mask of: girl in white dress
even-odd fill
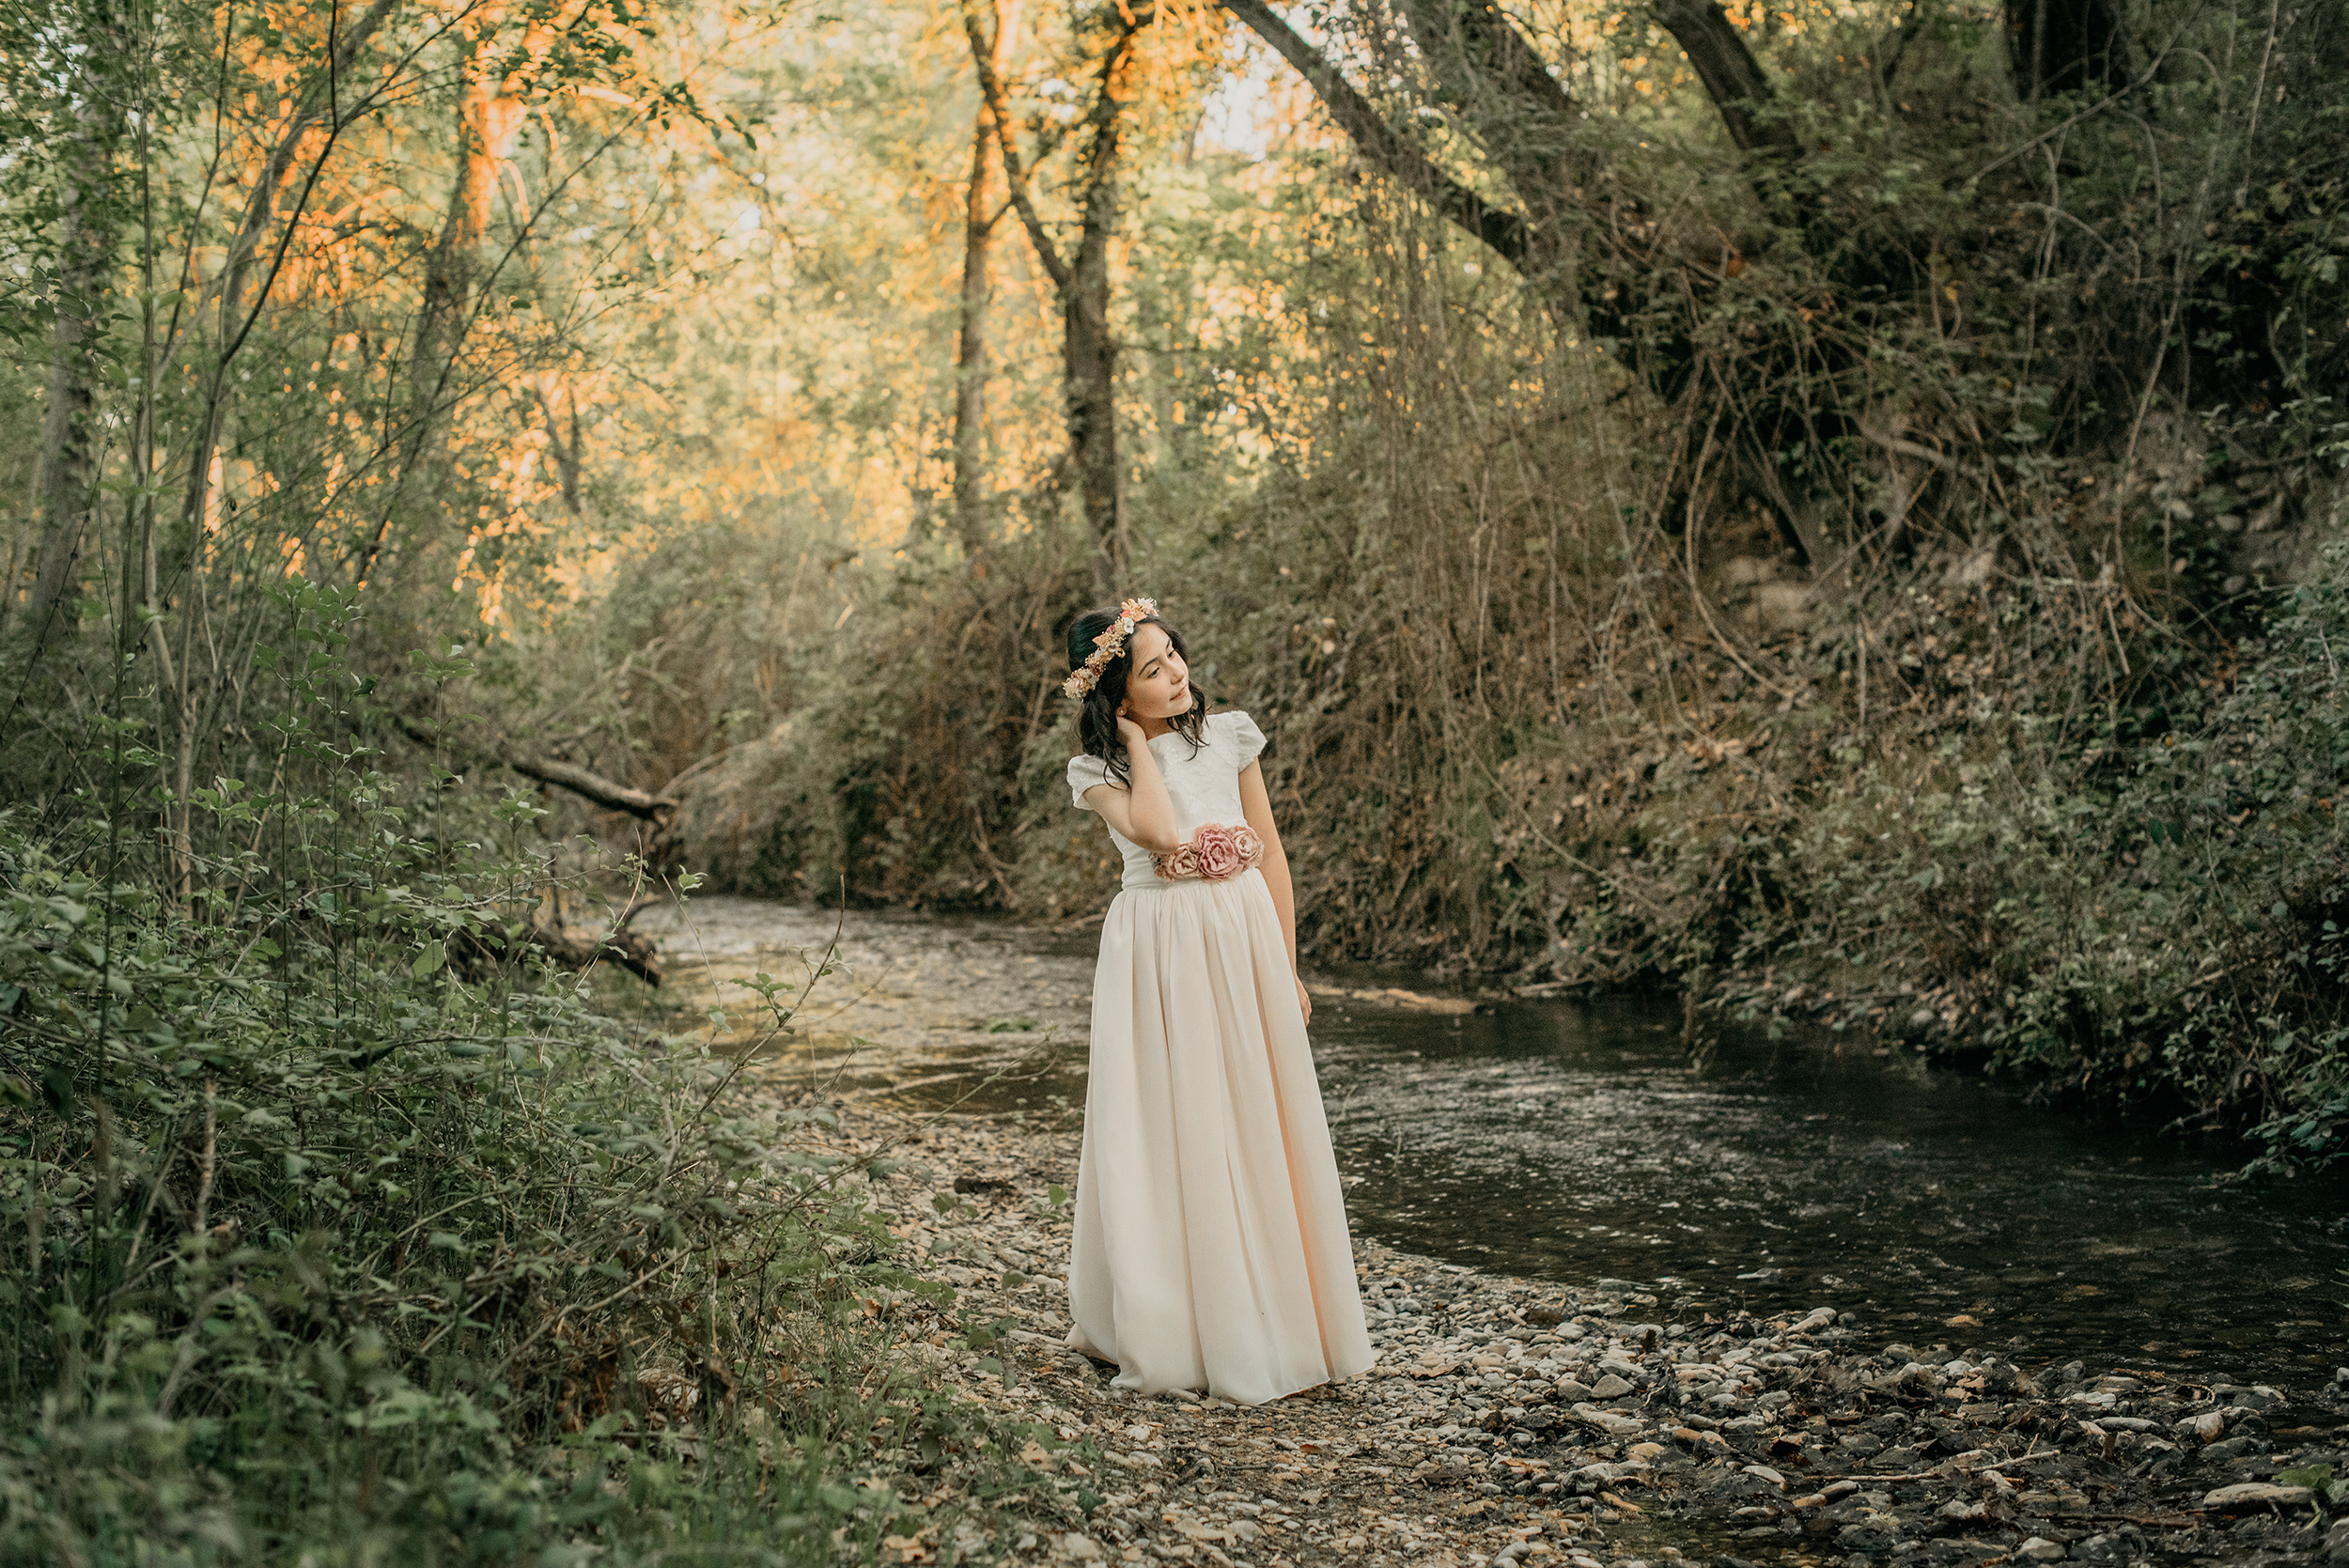
[[[1105,918],[1093,1001],[1090,1068],[1070,1275],[1073,1348],[1120,1366],[1117,1385],[1147,1392],[1197,1389],[1238,1404],[1256,1404],[1363,1371],[1373,1363],[1335,1165],[1305,1029],[1312,1002],[1296,972],[1294,895],[1257,758],[1266,739],[1244,712],[1212,714],[1191,684],[1182,642],[1145,598],[1081,616],[1070,632],[1068,695],[1081,701],[1081,754],[1066,769],[1077,805],[1102,815],[1124,859],[1123,887]]]

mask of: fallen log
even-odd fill
[[[599,962],[609,962],[630,972],[658,989],[663,976],[658,951],[650,939],[625,928],[589,933],[534,924],[514,938],[497,928],[462,930],[449,942],[451,957],[474,971],[512,960],[522,947],[541,953],[556,966],[573,971],[583,971]]]
[[[535,781],[566,789],[607,809],[623,812],[662,826],[679,806],[678,801],[614,783],[578,766],[558,760],[509,757],[502,759],[506,768]]]
[[[499,754],[488,760],[539,783],[568,790],[606,809],[618,811],[664,827],[681,803],[666,795],[659,796],[616,783],[580,766],[557,759]],[[419,722],[403,716],[396,720],[402,733],[418,745],[436,750],[442,747],[442,739]]]
[[[561,968],[582,972],[599,961],[610,961],[657,988],[662,980],[659,955],[652,939],[625,927],[588,936],[535,922],[520,936],[520,945],[537,949]],[[490,760],[534,781],[570,791],[604,808],[631,815],[665,831],[680,802],[621,784],[566,761],[499,755]],[[452,954],[477,968],[508,961],[517,944],[499,931],[461,932],[452,946]],[[402,733],[418,745],[439,750],[441,738],[418,722],[403,716],[396,720]],[[630,909],[629,919],[642,908]]]

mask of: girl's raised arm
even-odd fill
[[[1126,749],[1130,769],[1128,788],[1121,789],[1110,784],[1097,784],[1085,792],[1084,800],[1122,836],[1157,855],[1171,852],[1181,843],[1176,815],[1167,786],[1141,726],[1121,712],[1117,719],[1120,738]]]

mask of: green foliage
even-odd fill
[[[2170,690],[2163,706],[2123,709],[2085,736],[2034,715],[1987,717],[1943,739],[1927,759],[1850,743],[1835,778],[1781,824],[1725,845],[1696,842],[1686,786],[1652,801],[1650,812],[1676,826],[1652,846],[1641,877],[1687,899],[1703,885],[1719,890],[1702,920],[1681,925],[1676,965],[1748,1014],[1817,1014],[1902,1036],[1986,1049],[1992,1066],[2102,1099],[2169,1104],[2202,1126],[2254,1124],[2271,1159],[2329,1159],[2341,1152],[2349,1020],[2340,982],[2349,877],[2334,800],[2349,747],[2349,705],[2335,651],[2349,633],[2349,573],[2337,545],[2317,572],[2283,598],[2260,638],[2236,644],[2231,678]]]
[[[126,726],[102,725],[89,768],[113,784],[72,811],[0,815],[0,1560],[32,1562],[510,1561],[722,1552],[729,1560],[818,1561],[915,1522],[890,1477],[945,1466],[1006,1491],[1011,1448],[909,1373],[892,1349],[904,1327],[951,1298],[894,1272],[861,1189],[882,1167],[829,1146],[830,1111],[744,1094],[732,1059],[601,1011],[588,984],[534,959],[520,939],[555,885],[527,795],[479,800],[477,837],[418,833],[409,794],[372,766],[367,688],[348,667],[351,597],[303,586],[283,596],[288,635],[256,677],[275,686],[276,766],[267,788],[226,777],[197,792],[177,878],[135,877],[129,846],[162,807]],[[805,992],[768,981],[760,1001],[779,1032]],[[467,818],[443,787],[428,814],[443,830]]]
[[[2321,1502],[2329,1504],[2340,1500],[2344,1489],[2334,1478],[2332,1467],[2325,1463],[2299,1468],[2276,1472],[2277,1484],[2307,1486]]]

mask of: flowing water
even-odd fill
[[[1637,1280],[1686,1310],[1837,1306],[1883,1340],[2005,1351],[2015,1360],[2141,1365],[2196,1377],[2322,1382],[2344,1355],[2349,1184],[2334,1178],[2233,1183],[2243,1147],[2162,1141],[2150,1126],[2097,1126],[1902,1052],[1813,1037],[1771,1043],[1758,1031],[1734,1032],[1693,1061],[1682,1043],[1679,1007],[1511,1002],[1464,1018],[1405,1017],[1361,1006],[1323,1010],[1316,1033],[1326,1096],[1363,1228],[1407,1248],[1531,1277]]]
[[[1675,1002],[1507,1001],[1462,1014],[1361,1001],[1365,975],[1317,1002],[1315,1047],[1357,1228],[1384,1241],[1462,1265],[1560,1281],[1610,1280],[1686,1313],[1834,1305],[1885,1342],[2002,1351],[2025,1365],[2078,1358],[2209,1379],[2320,1382],[2349,1357],[2349,1182],[2336,1177],[2232,1181],[2243,1145],[2161,1138],[2152,1125],[2098,1126],[1903,1052],[1823,1036],[1770,1041],[1759,1031],[1733,1031],[1692,1058]],[[853,972],[813,1004],[776,1069],[831,1076],[846,1086],[920,1105],[1001,1111],[1081,1104],[1092,944],[997,924],[853,915],[843,942]],[[824,940],[838,917],[742,899],[698,902],[694,941],[664,932],[664,951],[699,948],[711,977],[783,970],[790,951]]]

